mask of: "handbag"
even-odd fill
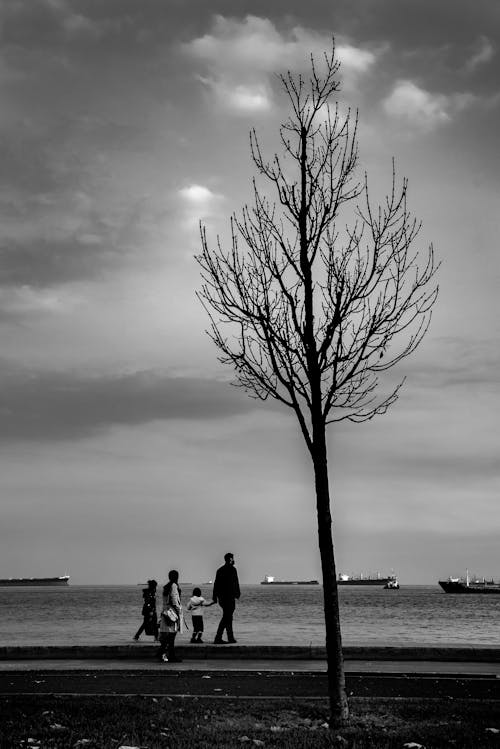
[[[166,619],[168,623],[173,623],[177,622],[178,618],[178,616],[176,612],[173,608],[168,608],[162,612],[162,616]]]

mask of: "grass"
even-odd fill
[[[348,727],[330,732],[327,726],[327,701],[301,699],[263,700],[195,698],[92,696],[30,696],[0,696],[0,748],[5,749],[15,747],[77,749],[117,749],[124,746],[146,749],[213,749],[230,749],[260,746],[293,749],[340,747],[344,749],[400,749],[407,743],[413,742],[429,749],[445,747],[480,749],[484,747],[500,747],[500,734],[487,729],[500,729],[500,707],[498,702],[425,699],[403,700],[355,698],[351,700],[351,721]]]

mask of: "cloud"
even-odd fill
[[[41,289],[70,282],[92,279],[101,279],[103,275],[130,262],[134,251],[133,243],[144,230],[133,205],[116,212],[101,210],[94,199],[85,193],[75,193],[68,195],[50,194],[25,197],[25,208],[16,209],[19,199],[19,194],[11,205],[12,215],[5,220],[0,230],[0,287],[21,287],[26,286]]]
[[[89,280],[100,281],[122,271],[140,266],[143,271],[155,260],[168,232],[169,210],[164,200],[126,197],[111,202],[100,192],[93,195],[83,190],[65,189],[63,184],[61,190],[31,195],[20,189],[0,190],[0,204],[4,217],[0,230],[0,288],[29,287],[43,289],[63,284]]]
[[[214,192],[202,185],[196,184],[192,184],[177,191],[183,203],[183,208],[184,218],[183,222],[186,228],[191,229],[199,223],[200,219],[207,219],[215,216],[218,212],[218,207],[224,199],[223,195]]]
[[[188,203],[200,206],[206,206],[213,202],[218,197],[207,188],[201,185],[193,184],[181,189],[179,193]]]
[[[467,72],[473,72],[477,68],[490,62],[495,55],[495,50],[489,39],[483,35],[479,40],[476,52],[467,60],[465,68]]]
[[[376,60],[376,56],[374,52],[367,50],[358,48],[346,43],[342,43],[336,47],[336,53],[342,65],[341,70],[341,74],[346,70],[349,78],[356,74],[366,73],[374,64]]]
[[[214,78],[205,78],[200,76],[199,80],[210,88],[218,104],[223,107],[237,114],[245,114],[253,112],[259,113],[269,111],[272,106],[272,95],[270,87],[264,82],[237,83],[224,77]]]
[[[100,277],[104,271],[118,261],[119,255],[116,249],[109,245],[97,234],[84,233],[80,235],[75,234],[63,238],[39,239],[33,238],[20,242],[3,240],[0,246],[0,281],[5,286],[29,286],[41,288],[84,279]]]
[[[296,32],[292,34],[292,38],[286,42],[270,20],[250,15],[243,20],[226,18],[220,15],[215,17],[212,33],[196,39],[185,45],[185,49],[194,57],[209,63],[218,75],[229,75],[232,70],[239,75],[248,74],[269,73],[278,67],[286,69],[296,68],[297,49],[300,45]]]
[[[407,80],[402,80],[397,82],[391,94],[385,100],[383,104],[385,110],[389,115],[405,119],[421,127],[430,128],[449,122],[450,116],[447,110],[447,99],[444,95],[432,94],[421,88],[411,81]]]
[[[477,336],[472,339],[467,337],[457,335],[441,337],[429,341],[426,345],[429,352],[429,359],[418,364],[414,361],[401,368],[404,373],[422,387],[440,392],[445,391],[450,392],[451,387],[468,388],[473,388],[477,396],[500,388],[500,353],[495,339]]]
[[[6,41],[23,46],[43,47],[47,44],[73,42],[79,39],[86,40],[97,39],[114,28],[114,24],[104,21],[96,22],[87,16],[73,10],[70,3],[65,0],[38,0],[36,4],[26,0],[16,0],[12,2],[2,3],[0,9],[0,19],[4,24]]]
[[[383,102],[383,108],[389,116],[403,120],[408,124],[416,128],[424,130],[431,130],[450,123],[456,113],[470,107],[476,98],[471,94],[465,93],[446,95],[438,93],[431,93],[410,80],[398,80],[388,97]]]
[[[219,104],[236,113],[265,112],[272,107],[272,93],[270,78],[275,72],[287,72],[298,73],[308,67],[311,53],[320,67],[325,53],[331,48],[331,36],[297,26],[282,34],[269,19],[250,15],[242,20],[227,18],[218,14],[214,21],[212,32],[183,45],[184,51],[192,57],[205,63],[211,74],[199,78],[211,91]],[[344,83],[351,85],[357,77],[367,72],[374,64],[376,56],[373,51],[358,48],[342,40],[336,47],[337,57],[342,63],[341,76]]]
[[[46,314],[56,314],[66,312],[78,302],[76,295],[59,290],[57,291],[42,289],[36,289],[26,285],[19,287],[0,287],[0,319],[2,323],[11,322],[19,323],[29,318],[37,317],[37,319]]]
[[[68,14],[62,19],[63,27],[70,37],[72,36],[89,35],[97,38],[101,35],[102,31],[97,24],[94,23],[89,19],[79,14]]]
[[[218,420],[254,410],[259,405],[238,389],[218,380],[176,376],[155,372],[140,372],[110,376],[86,376],[69,372],[38,373],[20,372],[4,363],[0,380],[0,415],[1,421],[0,440],[4,442],[73,440],[85,438],[118,425],[132,426],[156,421],[176,419],[193,420]]]

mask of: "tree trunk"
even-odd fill
[[[322,567],[328,677],[328,687],[330,707],[330,726],[335,727],[346,723],[349,717],[349,711],[346,693],[341,634],[337,580],[332,533],[332,521],[331,517],[325,429],[324,424],[322,429],[315,430],[313,462],[314,467],[317,508],[319,546]]]

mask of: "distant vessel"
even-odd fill
[[[0,579],[0,587],[20,587],[35,586],[39,587],[44,586],[64,586],[68,585],[70,577],[69,575],[63,575],[65,576],[38,578],[14,578]]]
[[[382,577],[378,572],[376,576],[365,576],[362,574],[354,576],[340,573],[338,577],[337,584],[340,586],[348,585],[365,586],[385,586],[391,584],[391,588],[395,588],[394,583],[397,583],[397,587],[399,587],[396,576],[392,574],[386,577]]]
[[[396,577],[392,578],[391,576],[383,587],[387,590],[399,590],[400,586],[399,582]]]
[[[465,578],[457,578],[449,577],[448,580],[442,580],[438,581],[439,585],[446,593],[469,594],[500,594],[500,584],[492,579],[487,581],[483,576],[482,580],[476,578],[471,580],[467,569]]]
[[[301,581],[276,579],[274,576],[266,575],[264,579],[260,584],[263,585],[319,585],[319,580],[303,580]]]

